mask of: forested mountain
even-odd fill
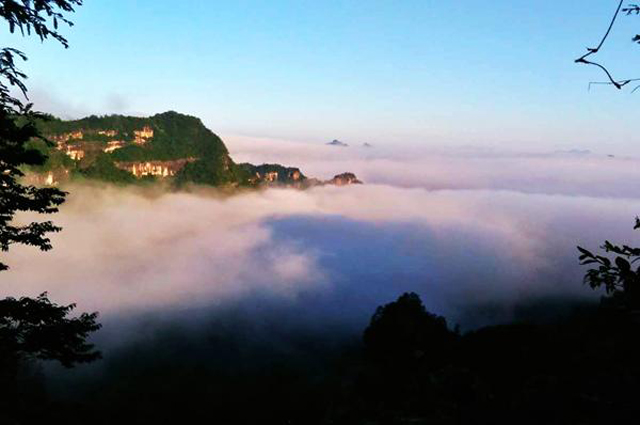
[[[147,117],[135,117],[118,115],[100,116],[91,116],[77,120],[66,121],[53,117],[39,122],[40,130],[52,144],[36,139],[31,143],[47,154],[49,159],[43,166],[31,169],[33,178],[43,184],[54,185],[72,179],[94,179],[114,183],[126,184],[162,180],[166,180],[179,187],[191,184],[211,185],[221,187],[280,185],[302,188],[324,183],[314,179],[309,179],[297,168],[273,164],[235,164],[222,140],[195,117],[171,111]]]

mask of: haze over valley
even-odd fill
[[[52,238],[56,249],[44,254],[27,247],[14,248],[8,258],[15,265],[6,275],[2,292],[35,295],[46,290],[62,302],[77,302],[83,310],[97,310],[106,316],[158,309],[180,309],[195,302],[203,307],[237,303],[265,293],[293,308],[303,304],[309,315],[362,327],[374,307],[398,292],[415,291],[423,295],[427,307],[468,328],[510,319],[518,304],[534,298],[559,297],[596,300],[597,296],[579,285],[581,273],[573,254],[576,244],[592,246],[605,238],[625,241],[630,220],[640,201],[633,191],[640,169],[637,159],[593,154],[554,153],[542,154],[482,152],[447,149],[414,151],[348,148],[342,149],[316,144],[230,137],[227,142],[230,156],[237,162],[294,164],[305,174],[327,179],[338,170],[352,170],[365,181],[365,185],[312,187],[306,190],[286,186],[232,193],[203,185],[180,191],[155,186],[111,185],[95,179],[63,186],[71,195],[57,219],[66,231]],[[351,298],[355,306],[346,312],[326,311],[330,303],[341,303]],[[501,307],[478,316],[475,310],[495,304]],[[326,300],[310,309],[307,297]]]

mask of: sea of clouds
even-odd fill
[[[396,152],[389,148],[351,146],[347,148],[230,136],[225,140],[235,161],[274,162],[300,167],[306,175],[325,179],[343,171],[353,171],[367,184],[347,187],[319,187],[308,190],[274,189],[245,192],[230,196],[206,189],[185,193],[164,193],[150,189],[129,189],[92,185],[66,187],[71,195],[54,220],[65,229],[52,237],[54,249],[45,254],[29,247],[13,247],[3,260],[12,268],[0,276],[0,296],[36,295],[46,290],[56,303],[77,303],[79,311],[99,311],[106,326],[102,334],[109,335],[109,322],[148,315],[186,321],[206,312],[229,309],[260,322],[275,312],[283,323],[321,328],[335,326],[362,330],[378,305],[391,301],[405,291],[418,291],[428,309],[468,328],[511,319],[520,304],[547,298],[592,300],[598,296],[582,284],[583,267],[578,266],[576,244],[595,249],[604,239],[633,244],[638,242],[632,228],[634,216],[640,213],[640,160],[574,152],[528,153],[409,148]]]

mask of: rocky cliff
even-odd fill
[[[251,184],[258,185],[269,185],[273,186],[277,185],[296,186],[302,187],[308,179],[298,168],[292,167],[288,167],[278,164],[268,164],[256,165],[244,163],[239,165],[246,173]]]
[[[336,175],[331,179],[324,181],[314,178],[307,178],[298,168],[292,167],[286,167],[279,164],[264,164],[256,166],[256,165],[245,163],[239,165],[249,173],[251,182],[257,185],[294,187],[303,189],[316,186],[330,185],[343,186],[363,183],[352,173],[348,172]]]

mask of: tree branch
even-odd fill
[[[594,48],[587,48],[587,53],[574,60],[575,63],[580,63],[595,66],[601,69],[606,75],[609,80],[606,84],[614,85],[617,89],[621,89],[625,85],[634,80],[623,80],[619,81],[615,80],[611,74],[605,66],[599,63],[586,59],[590,56],[599,52],[610,34],[613,27],[618,17],[621,10],[628,15],[631,14],[636,6],[631,4],[628,8],[622,9],[622,5],[624,0],[620,0],[615,12],[604,35],[597,46]],[[588,84],[590,88],[592,83]]]
[[[590,90],[592,85],[616,85],[620,87],[618,88],[621,88],[628,84],[632,82],[640,81],[640,78],[635,78],[633,79],[619,80],[613,83],[610,81],[598,82],[589,82],[588,89],[589,90]],[[639,87],[635,87],[632,92],[633,92]]]

